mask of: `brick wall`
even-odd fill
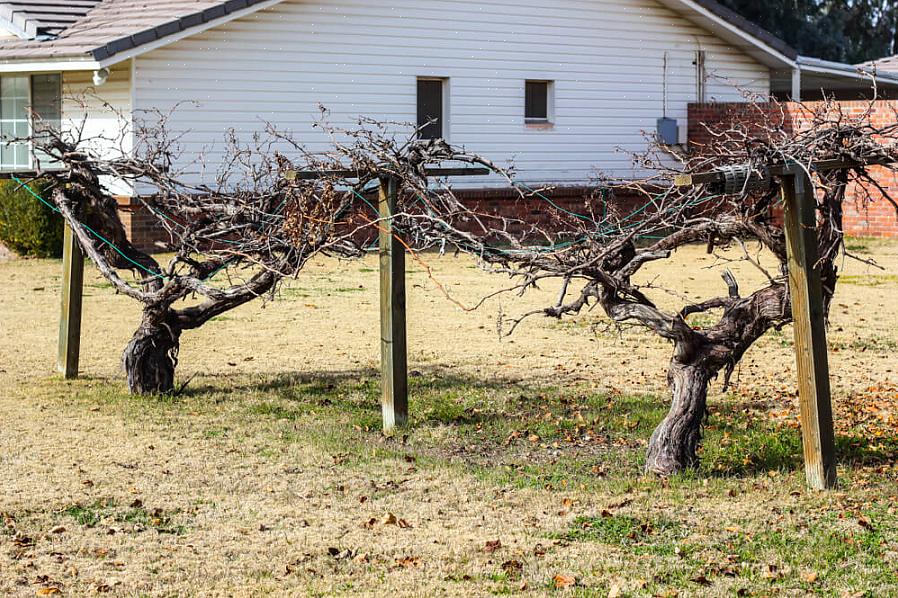
[[[754,123],[766,123],[782,127],[786,132],[797,132],[807,127],[815,109],[820,107],[820,102],[806,102],[802,104],[787,102],[779,104],[756,104],[736,103],[693,104],[689,106],[688,119],[688,130],[690,150],[700,152],[712,141],[711,131],[737,123],[750,126]],[[850,189],[844,208],[844,228],[847,235],[853,236],[898,237],[898,212],[875,186],[868,185],[865,190]],[[898,113],[898,100],[883,100],[872,103],[865,101],[842,101],[838,103],[843,113],[849,116],[860,117],[868,113],[871,123],[876,126],[895,124]],[[874,166],[871,171],[879,185],[894,199],[898,199],[898,177],[892,170]],[[862,200],[869,194],[869,201]]]
[[[521,198],[517,192],[509,188],[469,190],[457,190],[456,194],[470,207],[479,213],[500,215],[536,226],[544,231],[571,230],[578,219],[570,213],[589,215],[591,209],[599,218],[605,212],[626,216],[645,203],[645,199],[623,190],[604,193],[593,187],[557,187],[542,194],[550,201],[539,197]],[[139,249],[151,252],[164,251],[168,235],[153,216],[138,202],[127,197],[119,197],[119,215],[132,242]],[[519,234],[530,227],[523,225],[513,225],[508,231],[513,234]],[[471,222],[471,231],[475,229],[477,223]],[[373,202],[377,199],[372,196],[369,200]]]
[[[158,252],[163,250],[162,243],[169,238],[166,231],[158,224],[158,220],[149,213],[144,206],[131,197],[121,196],[116,198],[118,205],[119,216],[132,244],[140,250],[151,252]]]

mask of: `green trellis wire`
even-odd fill
[[[632,229],[640,224],[634,223],[624,226],[619,225],[630,220],[647,210],[651,205],[657,205],[657,201],[669,195],[669,190],[654,197],[624,218],[615,226],[608,225],[595,232],[576,239],[547,246],[541,246],[530,249],[507,249],[491,246],[484,246],[487,250],[509,254],[533,251],[545,253],[570,247],[592,238],[608,236],[611,232]],[[171,279],[171,277],[152,270],[130,257],[112,242],[87,225],[81,224],[85,229],[138,269],[156,279]],[[557,210],[584,221],[593,222],[592,218],[563,208],[542,193],[522,183],[513,183],[546,202]],[[55,213],[61,213],[57,207],[43,198],[28,185],[15,176],[11,176],[12,180]],[[688,202],[687,208],[695,207],[721,197],[721,195],[713,195]],[[379,215],[379,210],[362,194],[352,187],[351,192],[365,203],[374,213]],[[227,261],[207,276],[206,280],[211,279],[228,266]],[[150,208],[153,212],[178,226],[184,226],[162,213]],[[653,239],[663,238],[652,236],[641,236],[638,238]],[[280,212],[286,204],[286,200],[276,211]],[[420,203],[425,200],[418,196]],[[602,207],[608,202],[606,197]]]
[[[96,231],[87,225],[82,223],[82,226],[99,240],[104,243],[126,260],[137,268],[150,275],[151,277],[159,279],[167,279],[168,277],[150,269],[131,258],[112,242]],[[60,210],[54,205],[43,198],[28,185],[15,176],[10,177],[22,188],[49,208],[55,213],[60,213]]]

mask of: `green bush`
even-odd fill
[[[0,181],[0,241],[11,250],[21,255],[40,257],[59,257],[62,253],[64,225],[61,217],[13,180]],[[42,197],[46,197],[46,183],[33,182],[28,185]]]

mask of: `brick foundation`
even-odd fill
[[[764,122],[777,125],[789,132],[798,132],[807,127],[814,109],[820,106],[820,102],[806,102],[802,104],[786,102],[778,104],[753,105],[741,103],[691,104],[688,110],[689,146],[690,152],[700,152],[711,140],[710,130],[718,130],[736,123],[751,127],[751,123]],[[875,186],[869,185],[863,192],[857,189],[849,190],[845,204],[843,224],[846,235],[898,238],[898,212]],[[843,114],[859,117],[868,113],[872,124],[879,127],[894,124],[898,113],[898,100],[883,100],[872,103],[865,101],[839,101]],[[894,172],[882,167],[871,167],[871,172],[877,182],[893,199],[898,197],[898,178]],[[861,201],[869,193],[870,201]]]
[[[116,198],[119,208],[119,216],[133,245],[142,251],[153,252],[163,251],[164,247],[159,245],[169,238],[164,229],[158,224],[158,220],[147,211],[145,207],[132,197],[121,196]]]
[[[611,191],[582,186],[556,188],[541,194],[551,202],[539,197],[522,198],[515,190],[506,188],[467,190],[456,190],[456,194],[470,207],[477,212],[488,215],[494,214],[532,225],[549,232],[570,229],[570,223],[578,219],[569,213],[589,215],[591,209],[599,219],[606,212],[625,216],[644,204],[646,199],[621,190]],[[119,197],[119,215],[132,242],[139,249],[150,252],[164,252],[168,236],[155,217],[150,214],[143,205],[130,197]],[[517,225],[517,231],[513,225],[508,231],[513,234],[522,233],[525,225]]]

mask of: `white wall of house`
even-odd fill
[[[131,152],[133,148],[133,139],[131,123],[132,111],[131,63],[127,62],[112,67],[106,83],[98,87],[93,84],[93,71],[74,71],[64,73],[62,83],[62,129],[78,134],[88,142],[88,146],[104,158],[114,158]],[[131,187],[122,181],[104,180],[111,193],[122,195],[131,194]]]
[[[687,103],[697,101],[695,51],[706,51],[706,100],[741,100],[743,91],[768,95],[769,70],[652,0],[486,0],[393,0],[384,3],[361,0],[291,0],[135,58],[134,108],[168,110],[183,101],[170,124],[184,134],[185,161],[203,151],[210,164],[221,149],[224,132],[232,126],[244,135],[264,129],[264,120],[293,131],[299,140],[315,150],[327,149],[326,138],[312,128],[320,103],[330,109],[332,124],[348,127],[359,115],[410,122],[416,120],[416,78],[443,77],[449,80],[449,140],[503,163],[513,159],[520,179],[530,183],[582,184],[601,171],[623,178],[635,174],[627,151],[645,149],[643,131],[653,131],[664,110],[664,62],[667,55],[667,115],[685,123]],[[550,129],[527,126],[524,121],[524,84],[527,79],[554,81],[555,123]]]

